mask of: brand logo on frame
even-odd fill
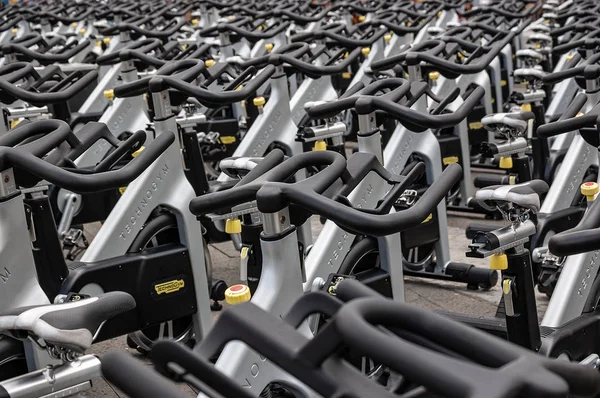
[[[158,284],[153,287],[158,295],[163,294],[168,294],[176,292],[180,290],[185,287],[185,283],[183,279],[179,280],[174,280]]]
[[[130,233],[131,234],[144,212],[153,210],[152,202],[161,186],[164,185],[164,178],[166,177],[170,170],[167,164],[164,164],[155,175],[155,179],[148,187],[139,200],[133,214],[132,214],[127,218],[127,222],[123,228],[119,236],[125,241]]]
[[[269,139],[274,129],[280,120],[282,115],[282,113],[279,109],[275,114],[273,119],[266,127],[262,134],[262,138],[257,142],[252,152],[252,156],[262,156],[262,150],[264,145],[270,143]]]
[[[4,268],[1,272],[0,270],[0,279],[3,283],[7,283],[7,282],[11,275],[10,271],[5,267]]]

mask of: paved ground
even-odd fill
[[[464,285],[446,282],[407,277],[406,288],[406,301],[424,308],[435,310],[466,313],[477,316],[490,316],[494,314],[500,295],[500,288],[496,286],[488,291],[468,291]],[[231,284],[239,282],[238,256],[231,243],[229,242],[210,246],[213,263],[213,269],[214,277],[222,279]],[[455,215],[449,215],[449,226],[448,230],[453,261],[469,262],[479,266],[487,267],[487,260],[481,260],[467,259],[464,254],[469,241],[464,234],[464,230],[470,222],[476,220],[476,217],[466,217],[463,213],[459,216]],[[87,392],[83,397],[120,397],[125,395],[103,380],[98,380],[91,391]],[[128,348],[124,337],[96,344],[93,348],[92,353],[101,354],[110,350],[123,350],[135,353],[135,351]],[[543,313],[547,304],[546,296],[538,295],[538,304],[539,312]],[[179,387],[191,396],[196,396],[189,386],[183,384]],[[317,220],[313,220],[313,231],[316,236],[321,226]],[[216,318],[219,313],[214,313]]]

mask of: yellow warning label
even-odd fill
[[[163,294],[168,294],[176,292],[183,288],[185,284],[184,280],[172,280],[172,281],[161,283],[154,286],[155,290],[158,295]]]
[[[444,157],[443,160],[443,165],[447,165],[457,163],[459,162],[459,157],[455,156],[450,156],[448,157]]]
[[[470,123],[469,124],[469,129],[472,130],[476,130],[484,128],[481,122],[472,122]]]

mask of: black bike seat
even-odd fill
[[[0,315],[0,333],[8,334],[16,338],[25,338],[31,336],[37,339],[43,339],[46,344],[69,349],[82,354],[90,347],[97,332],[105,321],[115,316],[133,309],[136,305],[135,301],[130,294],[122,292],[110,292],[98,296],[65,303],[22,307],[11,310]]]
[[[534,213],[538,212],[540,208],[540,195],[548,191],[548,184],[542,180],[534,180],[514,185],[498,185],[486,187],[479,190],[476,194],[476,199],[488,202],[509,202],[515,205],[529,209]]]

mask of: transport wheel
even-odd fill
[[[184,343],[193,343],[193,320],[191,315],[146,328],[129,334],[127,338],[127,342],[130,347],[138,350],[139,352],[147,354],[151,349],[154,342],[160,339],[168,339]],[[133,253],[171,243],[179,243],[180,241],[177,224],[174,215],[167,213],[162,213],[149,221],[141,231],[132,244],[129,252]],[[203,239],[208,286],[210,289],[212,278],[212,264],[207,245],[205,240]]]

